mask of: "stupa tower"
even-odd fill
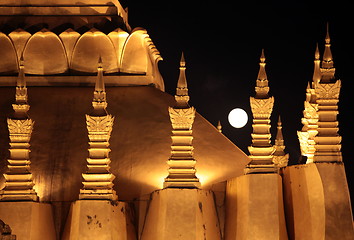
[[[84,179],[83,185],[83,189],[80,190],[80,199],[94,199],[117,200],[118,198],[113,188],[113,181],[115,177],[110,171],[110,162],[109,154],[110,150],[109,145],[109,141],[113,125],[114,117],[106,112],[107,105],[105,87],[103,79],[103,71],[101,58],[99,58],[98,67],[98,74],[95,85],[94,97],[92,102],[93,108],[92,114],[86,115],[86,122],[88,131],[89,143],[89,158],[87,158],[87,172],[82,175]]]
[[[30,107],[27,101],[28,99],[24,69],[24,64],[23,57],[21,57],[20,62],[16,90],[16,102],[12,105],[14,112],[13,116],[7,119],[10,142],[10,159],[8,159],[8,169],[7,173],[3,174],[6,182],[4,189],[0,191],[0,200],[7,201],[17,200],[24,201],[37,201],[38,197],[33,187],[34,186],[33,177],[30,168],[31,163],[29,154],[30,152],[30,140],[33,129],[34,121],[30,119],[27,113]]]
[[[274,103],[274,97],[270,97],[268,94],[269,90],[268,81],[265,69],[265,61],[264,50],[262,50],[259,66],[260,66],[255,89],[256,93],[255,97],[250,97],[250,101],[253,118],[253,122],[252,145],[248,147],[250,154],[251,162],[247,166],[245,170],[245,174],[252,173],[272,173],[276,172],[276,168],[273,162],[273,154],[275,150],[271,143],[270,122],[270,115],[271,115]]]
[[[175,107],[169,107],[169,113],[172,126],[172,137],[171,156],[168,161],[169,169],[169,174],[164,183],[164,188],[169,187],[182,187],[193,188],[201,186],[199,180],[196,176],[196,171],[195,167],[196,161],[193,156],[193,148],[192,141],[193,139],[192,126],[194,122],[196,108],[189,106],[189,101],[190,98],[188,94],[187,82],[185,73],[186,65],[183,52],[180,63],[180,73],[177,85],[175,99],[177,103]]]
[[[325,40],[325,48],[322,62],[320,70],[321,72],[321,78],[318,84],[315,84],[315,91],[317,99],[318,109],[318,133],[315,139],[316,144],[315,146],[316,150],[313,162],[329,162],[342,161],[341,146],[341,137],[338,133],[338,121],[337,121],[339,97],[341,85],[341,81],[335,79],[335,71],[334,64],[330,47],[331,46],[329,33],[327,24],[327,34]]]
[[[317,44],[315,54],[314,67],[313,80],[311,86],[309,82],[306,91],[306,99],[304,102],[304,108],[302,121],[303,127],[301,131],[297,132],[300,144],[301,154],[307,158],[306,163],[313,162],[314,155],[316,150],[315,147],[315,137],[318,133],[317,129],[318,127],[318,108],[317,99],[316,95],[315,88],[319,83],[321,79],[320,64],[320,57],[319,50]]]

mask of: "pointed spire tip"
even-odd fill
[[[186,64],[184,56],[184,54],[182,51],[180,63],[180,67],[185,67]]]

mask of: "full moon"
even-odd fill
[[[228,120],[231,126],[235,127],[236,128],[240,128],[244,127],[247,123],[248,119],[248,115],[247,114],[243,109],[239,108],[234,108],[236,109],[231,110],[228,116]]]

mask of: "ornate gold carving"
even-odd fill
[[[309,134],[308,132],[304,132],[298,131],[297,133],[300,145],[301,154],[304,156],[307,156],[309,147],[309,141],[308,143],[309,138]]]
[[[273,163],[279,168],[286,167],[288,164],[289,158],[289,154],[286,154],[282,156],[273,156]]]
[[[91,133],[97,133],[110,134],[112,130],[114,120],[114,116],[113,118],[111,114],[104,116],[96,116],[86,115],[87,128],[90,134]]]
[[[316,90],[315,88],[316,94],[317,94],[319,99],[338,99],[339,97],[341,86],[341,82],[342,81],[338,80],[334,83],[320,83],[316,85]]]
[[[173,128],[176,129],[192,129],[193,121],[194,123],[195,113],[195,109],[194,107],[186,108],[175,108],[169,107],[169,113]]]
[[[10,135],[13,134],[31,134],[33,129],[34,121],[30,119],[20,120],[8,118],[7,120],[8,124],[8,127]]]
[[[305,101],[304,104],[305,109],[303,113],[304,113],[304,117],[308,119],[318,119],[318,112],[317,114],[318,108],[318,104],[313,104],[307,101]]]
[[[269,118],[273,108],[274,102],[274,97],[270,97],[265,99],[259,99],[252,97],[250,97],[250,99],[251,109],[254,117],[257,118]]]

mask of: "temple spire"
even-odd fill
[[[321,69],[321,81],[315,86],[316,100],[318,107],[317,113],[318,119],[317,129],[318,133],[314,138],[315,144],[315,152],[313,158],[313,162],[342,162],[341,143],[341,137],[338,133],[339,130],[337,118],[338,113],[338,105],[341,86],[341,81],[335,79],[335,70],[332,57],[328,24],[327,25],[327,32],[325,40],[325,49]]]
[[[195,108],[189,106],[188,102],[189,100],[186,77],[185,76],[185,61],[182,53],[180,64],[180,73],[177,85],[177,91],[175,97],[177,104],[175,107],[169,107],[168,109],[172,126],[172,135],[171,156],[167,163],[168,163],[169,167],[168,171],[169,173],[164,182],[164,188],[170,187],[187,188],[196,188],[200,186],[199,180],[196,176],[196,168],[195,170],[196,161],[193,156],[193,147],[192,143],[193,137],[192,126],[194,122],[195,114]]]
[[[275,142],[274,148],[275,146],[275,151],[273,155],[273,161],[276,166],[280,168],[281,167],[286,167],[288,164],[289,154],[285,154],[284,149],[285,151],[285,148],[282,130],[282,125],[281,118],[279,115],[277,126],[277,132]]]
[[[318,42],[316,45],[315,55],[314,64],[313,81],[313,88],[320,82],[321,78],[320,62],[320,55],[318,46]]]
[[[220,121],[219,119],[217,126],[218,131],[221,133],[222,133],[222,126]]]
[[[270,116],[272,112],[274,103],[274,97],[269,97],[268,93],[269,91],[268,81],[265,70],[265,61],[264,50],[262,50],[260,61],[260,67],[256,83],[255,89],[256,93],[254,97],[250,97],[250,103],[253,116],[253,133],[251,134],[252,138],[252,145],[248,147],[250,154],[251,161],[246,167],[245,172],[246,174],[255,173],[272,173],[277,172],[277,169],[273,162],[273,158],[274,148],[271,143],[270,122]]]
[[[277,132],[275,141],[275,145],[282,146],[280,145],[284,145],[284,141],[282,131],[282,124],[280,115],[279,114],[277,125]]]
[[[334,78],[335,71],[333,59],[330,46],[331,47],[329,31],[329,25],[327,22],[327,31],[325,41],[325,48],[322,62],[321,69],[322,76],[321,78],[321,82],[325,83],[329,83],[333,81],[335,77]]]
[[[185,73],[186,67],[186,63],[185,61],[183,51],[180,62],[180,65],[179,70],[180,68],[179,78],[177,84],[176,93],[175,98],[177,102],[177,106],[180,107],[188,107],[189,105],[188,103],[190,98],[189,97],[188,93],[187,82]]]
[[[264,49],[262,49],[259,66],[260,66],[256,83],[255,92],[256,90],[256,97],[261,98],[267,98],[268,96],[269,89],[267,76],[265,68],[266,63],[265,62],[266,59],[264,53]]]
[[[107,105],[105,88],[103,78],[103,74],[102,61],[100,56],[98,63],[98,73],[95,85],[94,96],[92,103],[94,109],[91,114],[86,115],[86,122],[88,131],[89,145],[89,158],[87,158],[87,170],[85,174],[82,174],[83,180],[83,187],[80,191],[79,199],[85,199],[117,200],[118,197],[113,189],[113,181],[115,177],[110,171],[110,163],[109,152],[111,151],[109,147],[109,141],[113,127],[114,117],[106,112]]]
[[[30,141],[33,130],[34,121],[30,119],[27,113],[30,107],[27,101],[28,96],[27,93],[26,82],[24,72],[24,64],[23,57],[21,57],[19,68],[19,73],[17,81],[15,100],[17,101],[12,105],[14,112],[13,117],[7,119],[10,142],[10,159],[8,159],[8,170],[4,175],[5,181],[5,185],[4,189],[0,191],[0,200],[5,201],[38,201],[38,197],[36,192],[33,187],[34,187],[33,176],[30,169]]]
[[[103,73],[102,60],[101,55],[98,60],[97,71],[97,77],[95,83],[95,87],[94,96],[92,104],[94,109],[92,113],[92,115],[98,115],[96,116],[103,115],[107,115],[106,106],[107,108],[106,94],[105,90],[105,86],[103,78]]]
[[[98,65],[97,69],[98,75],[96,79],[95,86],[95,91],[99,92],[103,92],[105,91],[105,87],[103,79],[103,74],[102,59],[100,55],[98,61]]]

